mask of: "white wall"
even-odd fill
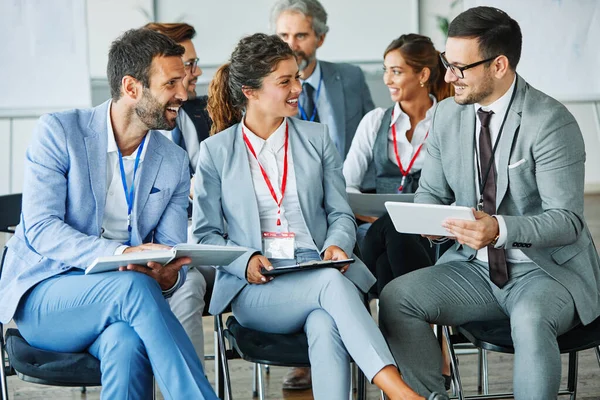
[[[200,82],[202,92],[212,75],[215,65],[223,61],[231,51],[232,44],[221,40],[222,34],[215,30],[207,31],[206,26],[214,26],[214,21],[220,21],[224,31],[238,30],[245,19],[262,15],[258,6],[264,7],[264,18],[252,21],[251,27],[264,26],[264,30],[268,31],[268,13],[273,0],[232,0],[228,2],[213,0],[87,0],[87,16],[90,69],[94,85],[106,88],[105,75],[107,54],[111,41],[128,29],[141,26],[153,18],[156,11],[158,21],[189,22],[194,24],[200,34],[194,41],[198,49],[201,65],[207,65],[203,53],[213,54],[211,62]],[[461,11],[461,5],[451,8],[452,0],[371,0],[367,2],[356,0],[322,0],[327,9],[345,7],[363,22],[353,30],[359,35],[365,32],[377,33],[382,46],[373,46],[373,54],[380,54],[387,43],[403,32],[405,27],[398,27],[398,33],[393,35],[383,29],[380,16],[412,11],[400,8],[398,4],[418,4],[419,19],[413,22],[420,27],[420,33],[430,36],[439,50],[443,50],[445,39],[437,26],[436,15],[444,15],[451,19]],[[8,119],[0,117],[0,194],[20,191],[23,174],[23,157],[36,120],[35,116],[28,118]],[[600,108],[600,103],[565,103],[579,122],[585,139],[588,157],[586,164],[586,191],[600,192],[600,156],[600,123],[594,107]],[[373,64],[360,64],[366,71],[370,85],[378,104],[387,105],[385,89],[381,83],[380,60],[373,60]],[[232,16],[227,13],[241,3],[250,4],[256,9],[251,16],[237,13]],[[351,34],[345,39],[349,45],[356,44]],[[323,47],[323,58],[332,52]],[[347,60],[356,59],[349,50]],[[370,10],[366,7],[374,4],[379,6]],[[347,20],[341,20],[335,24],[343,23]],[[329,37],[334,37],[333,29]],[[334,21],[336,16],[329,17]],[[225,8],[224,4],[231,5]]]

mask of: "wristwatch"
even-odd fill
[[[491,245],[495,247],[499,239],[500,235],[499,232],[494,239],[490,242],[490,246]]]

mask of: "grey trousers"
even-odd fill
[[[204,340],[202,315],[205,304],[204,296],[206,291],[206,282],[202,273],[195,268],[190,268],[188,271],[186,281],[167,301],[173,313],[179,321],[190,339],[197,354],[204,368]]]
[[[417,270],[394,280],[385,287],[380,298],[380,325],[406,382],[417,392],[426,397],[433,391],[444,392],[444,383],[441,373],[442,358],[439,345],[429,325],[431,323],[455,326],[474,321],[510,319],[515,352],[513,377],[515,400],[542,400],[557,399],[561,375],[561,361],[556,337],[579,323],[573,299],[566,289],[533,263],[509,264],[509,282],[501,290],[489,280],[487,263],[477,261],[452,262]]]
[[[248,284],[232,302],[232,310],[241,325],[259,331],[284,334],[305,331],[308,339],[314,399],[327,400],[347,399],[350,392],[350,355],[370,381],[383,368],[388,365],[396,365],[385,341],[375,322],[361,300],[358,289],[335,268],[292,273],[277,277],[272,281],[263,285]],[[297,251],[296,258],[298,262],[307,261],[299,256]],[[317,258],[319,253],[312,252]]]

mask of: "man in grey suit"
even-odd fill
[[[583,216],[583,197],[585,152],[583,139],[575,119],[562,104],[528,85],[515,71],[520,56],[522,39],[518,24],[501,10],[489,7],[477,7],[463,12],[451,24],[443,60],[446,67],[446,80],[455,86],[456,96],[439,104],[428,139],[428,152],[415,202],[421,203],[446,204],[475,207],[475,221],[448,220],[444,225],[450,237],[456,237],[456,243],[435,265],[398,278],[385,288],[380,299],[381,326],[406,381],[422,395],[443,389],[440,349],[428,323],[458,325],[473,321],[509,319],[515,348],[514,387],[516,399],[555,399],[560,385],[561,365],[556,337],[580,323],[588,324],[599,315],[599,259]]]
[[[357,66],[345,63],[334,63],[318,60],[316,56],[317,49],[322,46],[329,28],[327,24],[327,13],[318,0],[279,0],[272,8],[272,23],[278,36],[288,43],[296,55],[299,66],[303,88],[299,106],[299,119],[328,124],[330,136],[343,160],[348,152],[356,130],[363,116],[375,107],[362,70]]]

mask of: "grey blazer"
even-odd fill
[[[585,150],[582,135],[575,119],[562,104],[530,86],[518,75],[516,96],[508,114],[497,152],[499,161],[497,184],[497,213],[505,219],[508,234],[506,248],[518,248],[555,279],[567,288],[573,298],[582,324],[588,324],[600,314],[600,262],[583,215],[583,199]],[[427,154],[415,202],[424,203],[450,204],[456,201],[457,205],[475,207],[476,199],[474,156],[475,113],[473,105],[458,105],[452,98],[440,102],[433,120],[428,141]],[[454,260],[473,260],[476,255],[475,250],[457,243],[437,263],[442,263]]]
[[[261,251],[261,236],[258,206],[255,195],[246,148],[239,123],[202,142],[194,185],[195,191],[193,213],[193,233],[195,242],[220,245],[237,245],[247,247],[249,251],[228,266],[218,267],[216,279],[209,311],[215,314],[223,311],[247,283],[246,276],[246,266],[251,256]],[[347,200],[342,172],[342,161],[329,136],[325,125],[289,118],[290,151],[293,155],[297,189],[301,211],[313,240],[320,252],[332,245],[339,246],[350,256],[355,243],[356,224]],[[376,280],[362,262],[355,262],[344,275],[365,293]]]
[[[360,67],[345,63],[333,63],[319,60],[324,83],[333,111],[335,123],[338,130],[335,134],[339,136],[341,147],[344,151],[343,156],[347,155],[357,128],[363,116],[375,107],[363,72]]]

